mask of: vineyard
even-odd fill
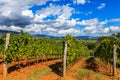
[[[36,37],[26,33],[21,32],[21,34],[12,34],[12,32],[9,36],[9,39],[7,47],[6,46],[6,35],[1,36],[0,39],[0,58],[1,62],[0,63],[3,63],[3,66],[7,68],[3,70],[2,74],[7,73],[5,74],[9,74],[9,68],[8,64],[11,64],[17,62],[19,69],[21,69],[23,64],[21,62],[25,60],[27,60],[28,67],[29,65],[30,67],[30,62],[31,60],[35,60],[34,63],[39,64],[41,60],[43,63],[44,61],[55,60],[59,59],[63,61],[61,62],[64,62],[64,58],[65,42],[67,43],[66,64],[66,66],[67,70],[73,66],[74,64],[87,57],[91,57],[89,61],[88,62],[92,63],[96,60],[100,60],[102,62],[109,65],[105,67],[111,67],[109,71],[107,71],[111,76],[116,74],[119,73],[118,70],[120,67],[120,39],[118,35],[115,35],[107,37],[102,37],[97,40],[85,40],[77,39],[73,37],[70,35],[68,35],[63,38],[56,39],[48,38]],[[61,73],[63,68],[63,66],[65,65],[61,66]],[[112,66],[113,64],[113,69],[111,72]],[[91,67],[92,65],[88,66]],[[3,71],[6,70],[5,72]],[[114,53],[115,51],[115,55]],[[114,58],[115,56],[115,60]],[[4,74],[3,76],[5,76]],[[114,71],[114,74],[113,73]]]

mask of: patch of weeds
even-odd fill
[[[6,78],[4,79],[1,80],[12,80],[14,79]],[[17,78],[16,78],[13,80],[21,80]]]
[[[85,61],[91,57],[92,56],[88,56],[86,57],[82,57],[81,60]]]
[[[100,58],[96,57],[95,56],[95,61],[98,62],[100,62]]]
[[[102,75],[97,75],[99,74],[95,75],[95,80],[104,80]]]
[[[41,70],[37,70],[32,73],[34,74],[32,74],[25,79],[27,80],[38,80],[41,75],[45,75],[51,72],[52,70],[49,68],[48,68]]]
[[[77,74],[76,77],[77,80],[83,80],[83,78],[89,77],[91,73],[89,70],[85,69],[80,69]]]

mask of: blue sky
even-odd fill
[[[112,33],[116,33],[120,32],[120,9],[119,11],[120,5],[120,0],[0,0],[0,30],[4,30],[13,31],[19,32],[21,29],[25,32],[27,32],[31,34],[43,34],[53,36],[64,36],[68,34],[70,34],[74,36],[104,36],[109,35]]]

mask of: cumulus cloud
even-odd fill
[[[88,35],[91,36],[89,35],[95,36],[100,34],[101,32],[102,27],[98,26],[89,26],[85,27],[82,31],[82,32],[84,35]]]
[[[47,30],[45,31],[50,31],[54,32],[58,31],[54,28],[49,27],[45,29]]]
[[[119,32],[120,31],[120,27],[116,26],[110,26],[109,29],[113,32]]]
[[[59,34],[63,36],[67,34],[74,35],[79,35],[80,34],[80,30],[75,29],[73,28],[69,28],[71,29],[63,30],[59,30],[58,33]]]
[[[0,26],[0,30],[6,30],[10,31],[21,32],[19,31],[23,29],[23,28],[16,26],[13,25],[9,27],[5,26]]]
[[[101,3],[97,8],[98,10],[99,8],[99,10],[104,8],[106,5],[105,3]]]
[[[35,34],[41,34],[43,29],[47,26],[45,24],[41,25],[37,24],[30,24],[32,25],[27,25],[24,29],[25,32],[29,32]]]
[[[83,20],[77,23],[80,25],[85,27],[81,30],[81,31],[83,35],[88,35],[91,36],[89,35],[95,36],[99,35],[104,34],[103,29],[104,31],[104,25],[107,24],[107,20],[101,21],[98,20],[98,18],[93,18],[95,19]]]
[[[24,27],[29,24],[31,24],[31,18],[27,17],[20,16],[14,15],[14,17],[10,16],[11,17],[6,17],[0,16],[0,25],[4,25],[9,27],[10,26],[14,25],[17,26]]]
[[[92,25],[90,26],[99,25],[103,25],[107,23],[106,19],[105,21],[100,21],[96,18],[92,19],[86,20],[83,20],[77,24],[82,25],[89,26]]]
[[[1,2],[3,4],[0,9],[1,14],[5,16],[9,16],[11,13],[15,13],[13,14],[21,12],[22,10],[26,10],[34,5],[34,4],[41,5],[45,4],[47,1],[48,0],[0,0],[0,4]]]
[[[52,15],[53,16],[57,16],[58,17],[57,20],[58,22],[59,20],[63,21],[67,19],[71,16],[74,9],[75,8],[70,7],[69,5],[57,6],[56,6],[52,4],[49,5],[49,6],[38,11],[37,12],[38,17],[39,16],[43,15],[41,16],[45,16],[42,18],[44,18],[48,17]]]
[[[52,34],[52,32],[55,34],[60,35],[64,35],[60,33],[59,31],[59,33],[56,31],[67,30],[76,25],[77,24],[77,20],[75,19],[70,19],[71,16],[73,11],[74,11],[74,9],[68,5],[64,5],[62,6],[50,4],[49,6],[38,11],[37,11],[33,21],[34,23],[40,25],[39,27],[35,27],[36,29],[34,30],[39,30],[35,32],[41,32],[42,30],[42,33]],[[50,16],[56,17],[57,18],[53,20],[49,20],[49,16]],[[38,28],[40,28],[40,26],[46,26],[45,28],[40,31]],[[35,29],[31,29],[28,31],[33,30]],[[65,35],[66,33],[63,34]],[[44,20],[45,19],[47,20]]]
[[[104,28],[103,32],[105,33],[109,33],[110,31],[111,30],[107,27],[108,28]]]
[[[86,35],[103,35],[109,33],[110,30],[114,32],[116,32],[120,31],[120,30],[119,26],[113,26],[103,27],[109,22],[119,22],[120,20],[119,18],[107,20],[100,21],[98,18],[96,18],[85,20],[81,20],[80,22],[80,18],[73,18],[72,16],[75,12],[75,8],[74,8],[68,4],[62,5],[57,5],[50,3],[46,6],[35,11],[35,13],[34,14],[32,10],[29,9],[35,5],[39,5],[40,6],[46,4],[47,1],[51,1],[49,0],[0,0],[0,30],[16,31],[18,32],[22,29],[23,31],[28,32],[32,34],[44,34],[54,36],[65,36],[66,34],[70,34],[75,36]],[[87,0],[73,0],[73,3],[76,4],[84,4],[89,1]],[[104,6],[105,7],[105,3],[103,3],[99,6],[99,10],[100,8],[101,10]],[[92,12],[88,12],[87,14],[92,14]],[[54,2],[59,1],[57,0],[53,0]],[[103,7],[101,7],[100,6],[103,6]]]
[[[31,19],[32,21],[31,17],[33,17],[32,11],[28,10],[30,8],[34,5],[36,4],[37,5],[42,5],[46,3],[48,1],[46,0],[0,0],[0,5],[1,3],[0,8],[1,6],[0,11],[0,24],[3,25],[8,26],[8,27],[12,25],[24,27],[29,24],[31,24]]]
[[[31,10],[23,10],[22,13],[23,16],[33,17],[33,14]]]
[[[114,33],[118,33],[120,31],[120,27],[118,26],[109,26],[105,27],[105,25],[109,23],[109,21],[112,21],[110,20],[99,21],[97,18],[93,18],[95,19],[83,20],[80,22],[79,21],[79,25],[85,26],[81,31],[83,35],[87,35],[98,36],[102,36]],[[115,21],[119,19],[114,19]]]
[[[52,4],[51,4],[47,7],[46,8],[42,8],[42,9],[37,11],[37,14],[39,15],[43,14],[42,15],[48,16],[53,15],[53,16],[60,15],[63,8],[63,6],[56,6]]]
[[[103,33],[105,34],[109,34],[118,33],[120,31],[120,27],[118,26],[108,26],[110,27],[103,28]]]

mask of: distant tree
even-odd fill
[[[120,38],[120,31],[116,36],[116,37]]]

